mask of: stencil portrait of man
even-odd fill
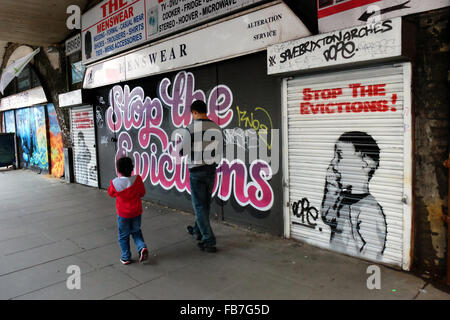
[[[375,140],[367,133],[356,131],[343,133],[337,141],[334,148],[334,156],[328,167],[325,181],[324,194],[321,207],[321,219],[331,228],[330,247],[354,255],[375,255],[379,260],[384,253],[387,233],[387,227],[385,215],[382,207],[370,192],[369,184],[379,166],[380,160],[380,150]]]
[[[86,144],[84,134],[80,131],[78,134],[78,139],[77,144],[78,144],[76,157],[77,165],[76,174],[77,178],[77,182],[84,184],[88,184],[89,180],[89,173],[88,166],[91,160],[91,154],[87,145]]]

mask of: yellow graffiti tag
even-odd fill
[[[265,108],[261,107],[256,107],[253,112],[248,113],[248,111],[239,109],[239,106],[235,106],[238,113],[239,127],[248,128],[254,129],[259,137],[267,146],[269,150],[271,150],[272,142],[268,143],[265,137],[268,137],[271,132],[273,125],[271,117],[269,113]],[[263,114],[262,119],[257,117],[262,115]]]

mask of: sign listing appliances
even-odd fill
[[[318,14],[319,32],[323,33],[346,28],[372,22],[375,20],[385,20],[393,18],[445,7],[450,5],[450,0],[358,0],[318,0]]]
[[[99,71],[105,69],[104,64],[109,63],[111,69],[114,64],[125,79],[129,80],[206,63],[263,50],[274,43],[309,36],[311,33],[292,11],[282,2],[220,23],[215,24],[156,45],[147,47],[112,60],[90,66],[87,70],[83,88],[92,88],[118,82],[116,78],[103,78],[109,74]],[[100,79],[96,79],[96,73],[100,73]],[[287,24],[291,28],[284,28]]]
[[[398,57],[402,55],[402,23],[401,18],[397,18],[390,20],[386,20],[370,25],[365,25],[310,37],[273,45],[267,49],[268,67],[268,74],[273,74],[324,67],[334,65]]]
[[[155,40],[165,35],[171,34],[179,30],[249,6],[265,0],[105,0],[83,15],[82,20],[83,63],[86,64],[149,41]]]

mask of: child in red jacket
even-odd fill
[[[111,181],[108,191],[109,196],[116,198],[116,205],[118,217],[118,222],[119,244],[122,252],[120,260],[122,264],[126,265],[131,263],[130,241],[130,235],[132,236],[138,251],[140,263],[148,258],[148,250],[144,241],[141,229],[141,225],[142,203],[141,199],[145,194],[145,188],[141,176],[131,176],[133,169],[133,164],[131,159],[127,157],[122,157],[117,162],[117,169],[119,176]]]

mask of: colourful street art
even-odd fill
[[[20,109],[16,111],[17,134],[19,141],[19,153],[21,166],[26,167],[37,167],[44,170],[48,170],[48,161],[47,144],[46,131],[45,112],[44,107],[35,107],[31,108]]]
[[[157,90],[157,97],[153,98],[146,96],[143,88],[138,86],[130,89],[128,85],[122,86],[116,85],[109,91],[109,108],[107,109],[105,122],[110,132],[117,134],[117,148],[116,159],[126,155],[134,157],[135,173],[140,174],[144,182],[148,179],[153,186],[158,186],[166,190],[176,189],[177,191],[190,193],[189,172],[185,159],[180,159],[172,155],[176,143],[170,139],[170,134],[163,123],[164,113],[168,112],[169,124],[175,128],[186,127],[191,121],[191,114],[188,106],[195,100],[202,100],[206,102],[208,109],[208,117],[217,123],[223,129],[229,127],[234,115],[233,104],[233,94],[230,88],[224,84],[220,84],[207,91],[195,89],[195,75],[189,72],[181,71],[171,80],[165,77],[159,84]],[[267,211],[272,208],[274,201],[274,194],[270,181],[273,175],[271,165],[266,161],[260,158],[254,159],[248,163],[236,158],[223,158],[217,170],[214,193],[220,200],[226,201],[233,198],[239,206],[250,206],[259,211]],[[246,114],[239,115],[244,119]],[[264,148],[271,144],[265,143]]]
[[[4,126],[3,131],[6,133],[15,133],[16,130],[15,125],[14,111],[12,110],[8,111],[3,112],[4,122]]]
[[[62,177],[64,173],[63,143],[62,139],[62,135],[57,119],[57,115],[53,104],[48,104],[47,107],[49,122],[50,149],[50,154],[51,166],[50,175],[57,177]]]
[[[30,162],[32,149],[32,141],[30,119],[29,109],[27,108],[25,109],[20,109],[16,111],[16,117],[17,133],[18,141],[19,155],[20,163],[21,167],[28,167]]]
[[[46,128],[45,111],[44,107],[35,107],[30,109],[32,118],[31,121],[31,127],[33,132],[33,137],[35,137],[35,142],[34,146],[31,160],[30,164],[45,170],[49,169],[48,158],[47,145]]]

